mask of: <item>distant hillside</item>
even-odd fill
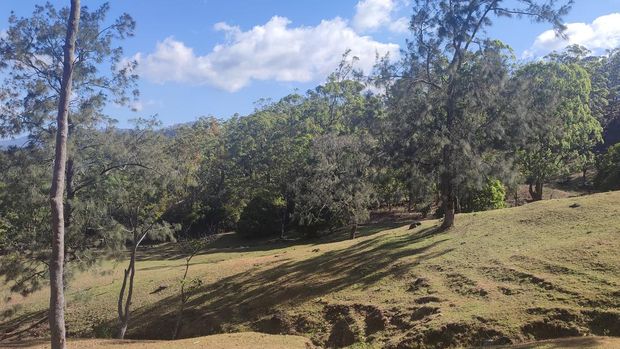
[[[579,197],[538,202],[514,208],[458,215],[456,227],[446,232],[435,231],[438,221],[431,220],[412,230],[404,222],[363,227],[360,238],[351,241],[337,234],[321,240],[290,242],[241,240],[234,234],[226,234],[209,250],[193,259],[189,274],[203,283],[190,299],[180,336],[186,338],[222,333],[250,331],[304,336],[320,347],[343,347],[361,341],[357,348],[438,348],[516,343],[562,337],[597,336],[620,336],[620,191]],[[138,263],[133,308],[129,337],[136,339],[170,339],[179,299],[178,288],[185,261],[175,245],[169,244],[143,250]],[[67,329],[71,337],[109,336],[116,327],[116,299],[125,264],[106,261],[91,272],[78,274],[70,281],[67,296]],[[7,285],[0,288],[0,297],[8,300],[0,324],[0,338],[27,329],[30,335],[46,336],[46,320],[29,329],[46,314],[48,293],[45,289],[26,298],[8,294]]]

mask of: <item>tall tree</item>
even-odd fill
[[[372,203],[372,198],[373,191],[369,181],[368,171],[370,163],[370,156],[365,152],[372,147],[367,138],[362,135],[339,135],[332,133],[318,137],[314,141],[303,174],[296,180],[296,216],[301,225],[323,227],[331,229],[346,226],[351,226],[350,237],[355,238],[357,233],[358,225],[368,218],[368,210]]]
[[[485,41],[483,36],[487,28],[491,26],[493,17],[526,17],[538,22],[550,22],[559,33],[563,30],[562,16],[567,13],[573,2],[569,0],[559,7],[557,0],[536,1],[532,0],[507,1],[503,0],[414,0],[414,13],[410,22],[414,40],[408,43],[408,54],[404,61],[406,69],[404,75],[413,85],[420,85],[425,92],[433,95],[426,104],[438,120],[437,126],[428,137],[439,138],[437,143],[441,148],[438,155],[439,187],[445,216],[441,228],[448,228],[454,225],[456,190],[463,175],[468,173],[456,165],[464,150],[473,155],[477,153],[476,149],[468,144],[468,137],[461,132],[472,118],[472,114],[465,112],[461,103],[462,97],[474,86],[464,83],[464,76],[468,73],[472,56],[471,51],[473,47],[483,45]],[[479,90],[482,98],[485,90]]]
[[[69,8],[57,8],[49,2],[36,6],[31,16],[24,18],[11,14],[6,35],[0,38],[0,67],[7,70],[0,93],[4,105],[0,109],[0,135],[28,133],[31,141],[38,144],[46,143],[54,131],[55,105],[62,87],[62,67],[65,53],[60,49],[64,39]],[[139,97],[136,86],[135,61],[127,61],[123,56],[123,48],[115,45],[117,41],[133,36],[135,21],[127,14],[122,14],[111,23],[106,22],[110,7],[107,2],[98,7],[92,10],[85,6],[81,8],[80,30],[76,37],[72,95],[68,107],[68,149],[67,154],[65,220],[68,229],[72,222],[74,202],[81,177],[79,173],[89,173],[76,168],[80,149],[94,144],[75,144],[74,136],[82,130],[92,131],[103,123],[113,122],[101,110],[109,102],[121,105],[129,105]]]
[[[63,275],[64,267],[64,235],[65,231],[64,208],[65,169],[66,165],[69,103],[72,89],[72,79],[74,68],[74,60],[75,46],[80,20],[80,0],[71,0],[71,7],[67,24],[66,36],[64,46],[62,82],[59,93],[55,155],[52,183],[50,194],[50,201],[52,213],[52,253],[50,261],[50,310],[49,319],[52,349],[62,349],[66,348],[64,309],[65,304]]]
[[[590,158],[594,146],[601,141],[602,129],[599,122],[591,113],[590,106],[591,83],[589,75],[585,69],[576,64],[564,64],[552,62],[539,62],[526,65],[517,72],[515,78],[519,81],[521,90],[518,94],[518,99],[521,104],[523,128],[529,129],[524,144],[519,152],[519,161],[527,181],[532,199],[540,201],[543,197],[543,188],[546,181],[554,176],[568,173],[572,170],[582,168],[584,158]]]

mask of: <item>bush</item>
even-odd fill
[[[282,198],[269,195],[258,195],[251,200],[243,210],[237,225],[237,232],[242,235],[249,238],[255,238],[275,235],[279,233],[281,229],[283,211],[285,208],[285,203]]]
[[[599,157],[597,164],[597,174],[595,178],[595,185],[601,190],[615,190],[620,189],[620,142],[608,148],[606,153]]]
[[[489,210],[494,209],[504,208],[506,204],[506,190],[503,184],[498,180],[489,180],[487,184],[480,189],[470,191],[461,198],[461,209],[465,212],[472,212]]]

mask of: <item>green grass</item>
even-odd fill
[[[254,247],[231,236],[219,241],[216,247],[193,259],[189,277],[199,277],[203,283],[191,298],[181,336],[193,337],[226,332],[258,331],[302,335],[321,345],[335,341],[348,342],[346,338],[329,338],[332,331],[342,333],[336,326],[338,319],[346,320],[354,341],[369,343],[357,348],[424,343],[431,347],[501,343],[509,340],[515,343],[557,337],[592,335],[620,336],[620,191],[573,198],[545,201],[509,209],[458,215],[456,227],[446,232],[436,232],[437,221],[428,221],[413,231],[404,226],[385,230],[381,227],[367,227],[362,237],[351,241],[337,237],[309,242],[264,243]],[[178,300],[178,280],[182,273],[183,260],[172,244],[143,250],[138,267],[129,338],[169,339]],[[78,275],[71,283],[68,291],[67,318],[68,334],[77,337],[110,335],[115,327],[116,301],[124,264],[105,260],[95,271]],[[32,322],[46,306],[48,292],[42,291],[25,298],[13,295],[6,308],[15,308],[14,313],[0,320],[0,333]],[[383,324],[366,331],[367,323],[374,321]],[[168,286],[162,292],[151,293],[161,285]]]

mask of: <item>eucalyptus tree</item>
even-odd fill
[[[543,196],[543,189],[545,182],[554,176],[568,173],[572,170],[581,168],[584,158],[589,158],[594,146],[602,140],[601,135],[602,129],[600,123],[592,114],[590,107],[591,84],[589,75],[585,69],[576,64],[565,64],[553,62],[538,62],[526,65],[517,71],[515,77],[520,85],[517,97],[521,105],[519,113],[523,121],[523,127],[528,130],[519,153],[519,162],[527,182],[532,200],[541,200]]]
[[[468,80],[472,61],[488,50],[490,40],[486,39],[485,34],[495,18],[504,17],[526,17],[534,21],[551,23],[558,33],[564,29],[562,18],[569,10],[572,4],[570,0],[561,4],[556,0],[539,1],[531,0],[508,1],[504,0],[414,0],[413,5],[413,14],[410,27],[413,38],[408,44],[407,53],[403,63],[403,72],[398,74],[406,80],[407,90],[416,89],[426,97],[419,117],[424,118],[432,116],[436,123],[435,127],[426,129],[428,133],[422,138],[429,143],[425,147],[437,160],[441,198],[445,215],[442,228],[450,228],[454,223],[456,190],[463,180],[473,175],[472,170],[481,162],[483,154],[468,132],[486,124],[467,110],[471,105],[462,97],[471,96],[476,98],[476,106],[489,123],[497,125],[492,115],[495,102],[496,89],[478,85],[487,79]]]

